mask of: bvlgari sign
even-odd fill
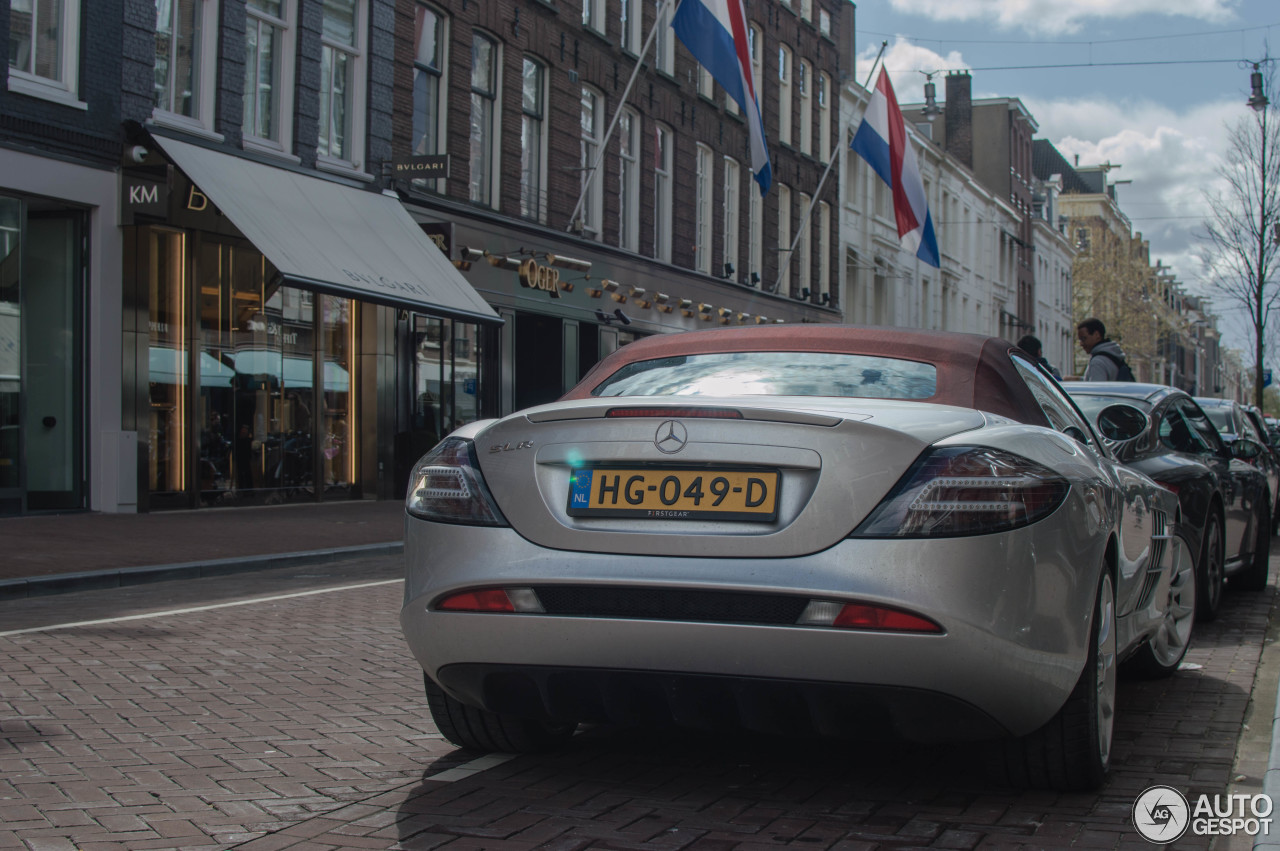
[[[449,158],[447,154],[441,155],[397,156],[391,157],[391,165],[394,177],[401,179],[420,179],[448,177],[449,165]]]

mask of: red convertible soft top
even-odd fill
[[[706,330],[656,335],[642,338],[615,351],[591,369],[585,377],[561,398],[568,399],[590,399],[592,389],[625,364],[681,355],[726,352],[773,351],[824,352],[871,355],[932,364],[938,372],[935,395],[913,401],[972,408],[1008,417],[1020,422],[1046,426],[1050,424],[1008,356],[1017,347],[1003,339],[981,335],[872,326],[821,324],[795,324]]]

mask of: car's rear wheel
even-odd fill
[[[1177,669],[1189,647],[1196,610],[1198,577],[1184,544],[1184,554],[1180,558],[1177,570],[1171,582],[1163,620],[1156,630],[1125,665],[1126,671],[1141,677],[1154,678],[1171,676]]]
[[[1222,524],[1216,512],[1211,509],[1207,521],[1196,571],[1196,618],[1204,622],[1212,621],[1217,615],[1221,603],[1225,573],[1225,550]]]
[[[502,714],[466,705],[450,696],[428,677],[424,676],[425,691],[430,711],[440,733],[450,742],[463,748],[488,752],[521,753],[545,751],[561,745],[571,737],[577,725],[572,723],[558,723],[536,718]]]
[[[1254,550],[1248,567],[1231,577],[1231,586],[1236,589],[1247,591],[1261,591],[1267,586],[1269,572],[1269,562],[1272,532],[1271,525],[1267,522],[1268,514],[1266,507],[1262,506],[1255,517],[1255,536]]]
[[[1089,649],[1084,669],[1068,699],[1051,720],[1037,731],[1007,743],[1003,767],[1008,781],[1019,787],[1047,788],[1063,791],[1091,790],[1101,784],[1109,767],[1115,710],[1117,660],[1114,587],[1110,574],[1104,571],[1098,587],[1090,631]]]

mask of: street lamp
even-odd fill
[[[936,71],[931,73],[922,72],[926,77],[926,82],[924,86],[925,105],[923,111],[923,115],[928,121],[932,122],[942,111],[936,101],[936,87],[931,78],[937,73]]]
[[[1261,112],[1269,105],[1269,101],[1264,92],[1263,87],[1263,76],[1261,72],[1259,63],[1254,63],[1251,75],[1251,95],[1247,103],[1248,106],[1256,111]]]

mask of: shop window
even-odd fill
[[[522,123],[521,134],[521,215],[545,224],[546,208],[546,196],[544,185],[546,167],[545,144],[545,117],[546,65],[526,55],[523,65]]]
[[[446,75],[447,71],[448,19],[432,7],[419,3],[415,8],[415,31],[416,37],[413,73],[413,121],[411,142],[413,155],[433,155],[441,153],[441,141],[444,137],[446,125],[447,99],[443,96],[447,89]],[[415,188],[439,192],[444,191],[443,179],[418,178],[411,182]]]
[[[78,98],[78,72],[80,0],[11,0],[9,12],[9,90],[82,107],[86,106]]]
[[[481,339],[479,325],[424,315],[415,315],[414,320],[414,400],[411,426],[414,436],[414,451],[418,456],[455,429],[480,418],[481,390],[480,377]]]
[[[365,64],[364,50],[365,36],[363,0],[326,0],[323,4],[322,28],[320,107],[318,148],[321,166],[340,169],[360,168],[363,151]]]
[[[246,144],[251,147],[259,146],[277,152],[288,153],[291,145],[291,116],[293,96],[294,41],[291,30],[296,0],[248,0],[246,8],[246,27],[243,132]]]

